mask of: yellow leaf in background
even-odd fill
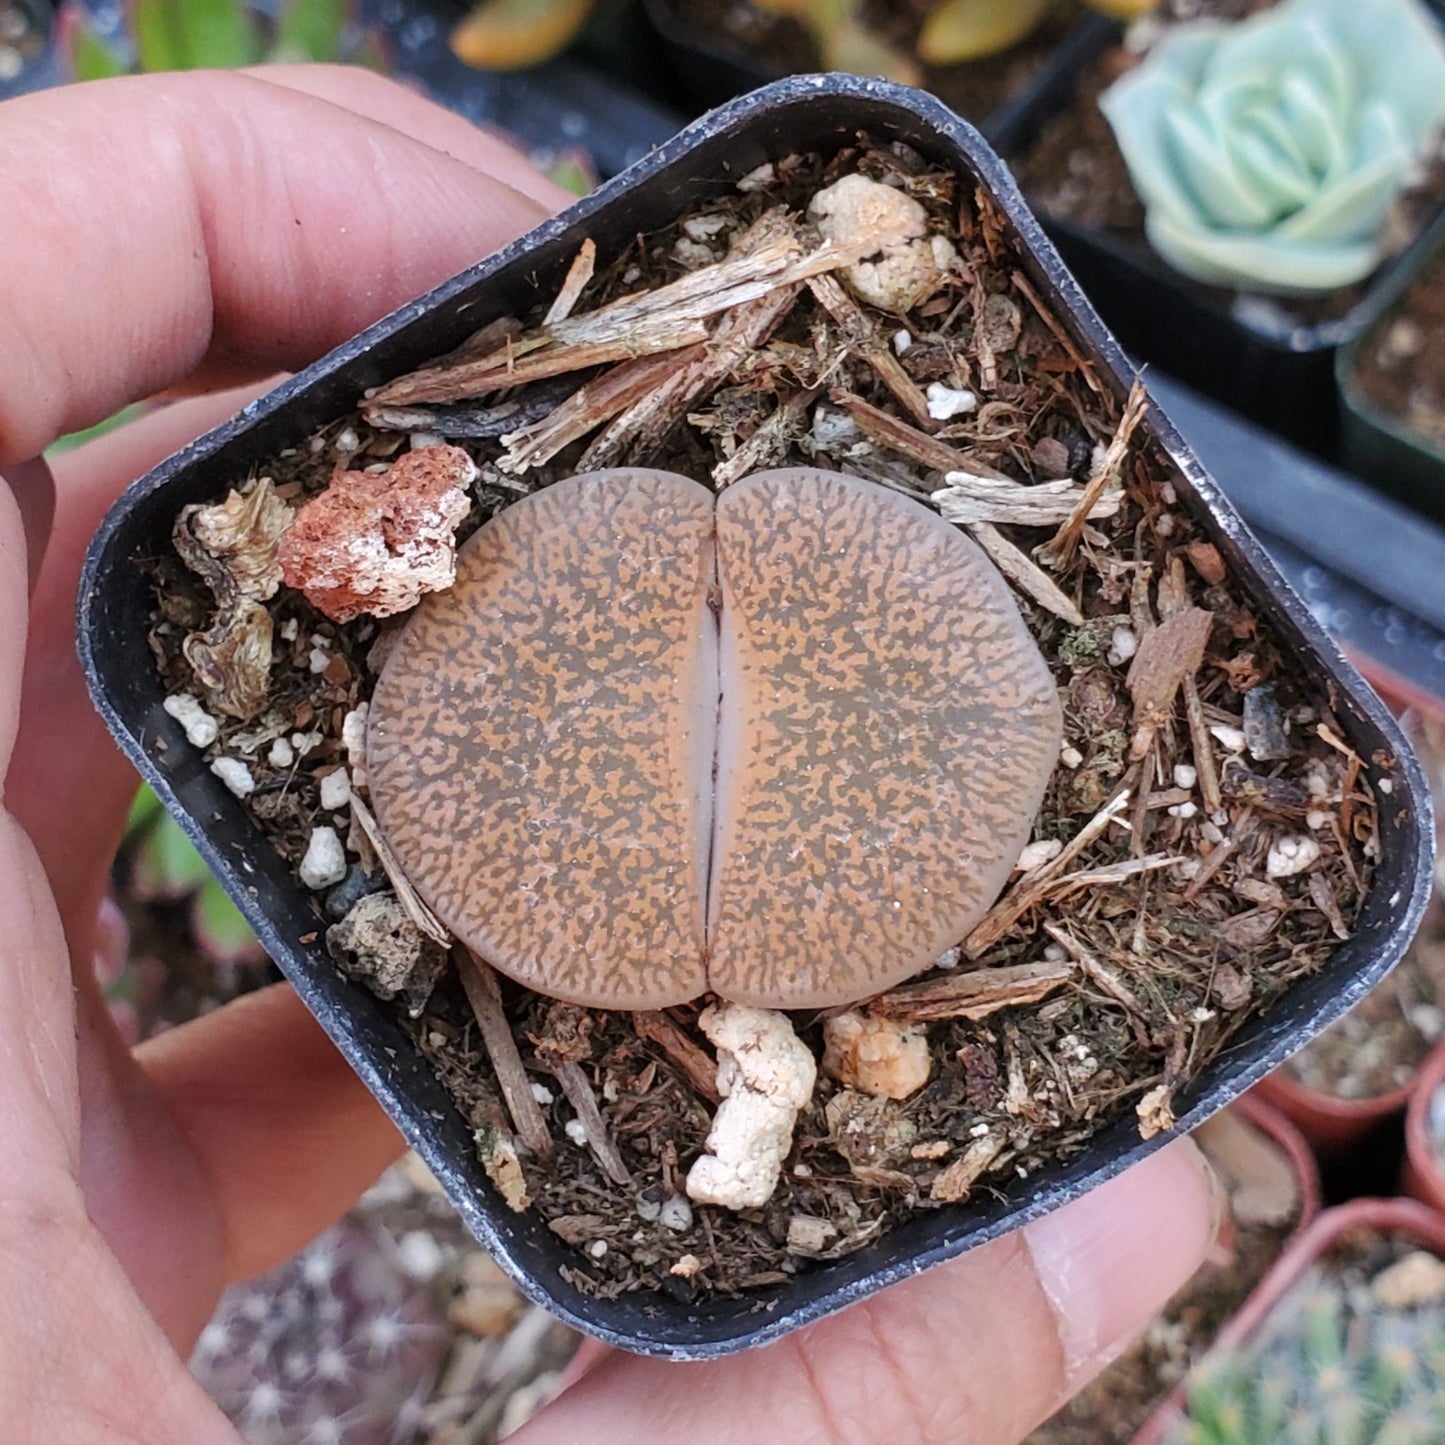
[[[917,45],[918,54],[927,64],[946,65],[982,58],[1009,48],[1027,37],[1040,25],[1051,7],[1052,0],[941,0],[927,15]]]
[[[910,85],[921,84],[921,70],[910,57],[894,49],[856,20],[851,19],[834,26],[820,41],[824,69],[860,75],[881,76],[887,80]]]
[[[1156,8],[1160,0],[1085,0],[1091,8],[1116,19],[1125,20],[1135,19],[1150,12]]]
[[[568,44],[582,28],[592,8],[593,0],[485,0],[454,28],[450,40],[452,50],[464,63],[479,69],[499,70],[516,69],[548,60]]]

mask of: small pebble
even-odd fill
[[[896,355],[902,356],[912,345],[914,339],[908,329],[901,329],[894,333],[891,344]]]
[[[608,1245],[606,1241],[600,1239],[594,1241],[588,1245],[587,1251],[590,1256],[595,1259],[600,1259],[605,1256],[608,1250]]]
[[[197,748],[205,748],[215,742],[219,734],[219,726],[215,719],[206,711],[195,696],[187,693],[181,693],[166,697],[163,703],[163,710],[181,725],[189,742]]]
[[[277,738],[273,743],[267,756],[268,763],[273,767],[279,769],[287,769],[292,765],[295,759],[295,751],[291,744],[284,738]]]
[[[1167,810],[1169,816],[1181,819],[1189,819],[1196,815],[1198,811],[1197,805],[1192,801],[1188,801],[1170,806]]]
[[[683,1194],[671,1194],[664,1200],[659,1211],[658,1222],[673,1232],[683,1232],[691,1227],[693,1220],[693,1210],[690,1202]]]
[[[1193,788],[1196,784],[1198,776],[1197,771],[1192,765],[1180,763],[1174,766],[1172,775],[1175,786],[1181,788]]]
[[[340,882],[346,875],[347,869],[345,850],[335,830],[327,825],[312,829],[307,849],[298,871],[301,882],[310,889],[320,891]]]
[[[1138,649],[1138,638],[1131,628],[1120,626],[1112,631],[1110,646],[1107,653],[1107,661],[1115,667],[1133,658]]]
[[[580,1119],[574,1118],[566,1122],[564,1130],[570,1140],[579,1147],[586,1147],[588,1140],[588,1134],[584,1123]]]
[[[971,413],[977,409],[978,401],[976,394],[970,390],[950,387],[940,382],[932,382],[926,389],[927,410],[934,420],[947,421],[956,416]]]
[[[237,758],[221,757],[214,760],[210,765],[211,772],[218,777],[232,794],[243,799],[249,796],[255,789],[255,780],[248,766]]]
[[[1063,766],[1072,769],[1077,769],[1083,762],[1083,754],[1076,748],[1072,746],[1065,746],[1060,753],[1060,761]]]
[[[1039,839],[1031,842],[1023,848],[1015,865],[1015,871],[1029,872],[1056,858],[1063,850],[1063,841],[1056,839]]]
[[[531,1084],[531,1091],[538,1104],[544,1107],[548,1107],[554,1102],[555,1096],[549,1088],[540,1082],[534,1081]]]
[[[1229,752],[1238,753],[1244,750],[1246,743],[1245,734],[1241,729],[1227,725],[1214,725],[1209,728],[1211,735]]]
[[[1273,842],[1269,849],[1266,861],[1266,875],[1271,878],[1288,877],[1307,871],[1320,856],[1320,845],[1309,835],[1292,834],[1280,837]]]
[[[319,784],[320,803],[322,808],[328,811],[334,811],[345,807],[350,800],[351,792],[349,776],[345,768],[338,768],[322,777]]]

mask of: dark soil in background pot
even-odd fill
[[[1283,1072],[1314,1092],[1345,1100],[1375,1099],[1406,1086],[1432,1048],[1445,1034],[1445,907],[1436,891],[1418,933],[1395,970],[1353,1010],[1285,1063]],[[1445,799],[1445,727],[1435,719],[1408,716],[1406,722],[1436,799]]]
[[[1057,480],[1076,509],[1085,477],[1124,484],[1117,511],[1061,527],[1059,504],[1033,495],[980,503],[976,482],[954,487],[985,520],[972,528],[1019,559],[1060,533],[1056,593],[1022,606],[1064,697],[1066,746],[1039,818],[1036,840],[1066,847],[1016,884],[965,943],[934,975],[871,1002],[872,1014],[926,1026],[933,1080],[903,1102],[868,1097],[821,1075],[778,1190],[765,1208],[739,1213],[689,1205],[681,1186],[712,1116],[710,1051],[697,1056],[696,1004],[655,1016],[578,1009],[502,983],[504,1014],[556,1145],[546,1162],[517,1149],[471,1012],[454,975],[409,993],[419,1015],[407,1025],[477,1132],[487,1169],[516,1207],[535,1208],[577,1253],[566,1277],[588,1293],[661,1290],[681,1299],[760,1288],[862,1247],[899,1221],[1024,1181],[1049,1160],[1071,1158],[1104,1123],[1133,1111],[1146,1137],[1172,1124],[1172,1095],[1221,1051],[1238,1025],[1325,961],[1360,908],[1377,854],[1377,798],[1357,757],[1324,696],[1253,606],[1175,486],[1173,467],[1132,405],[1121,415],[1026,281],[1003,217],[972,187],[900,146],[877,150],[863,137],[840,152],[771,164],[619,255],[603,255],[575,315],[708,266],[766,214],[805,251],[817,243],[802,215],[812,195],[855,170],[894,182],[927,207],[931,230],[954,241],[964,265],[941,293],[908,316],[909,345],[894,351],[900,320],[862,308],[829,276],[799,286],[768,330],[695,396],[591,443],[573,439],[521,474],[498,465],[516,450],[495,439],[497,406],[417,401],[400,411],[344,415],[264,470],[287,503],[324,489],[336,467],[387,466],[418,432],[463,442],[481,469],[467,532],[519,495],[563,475],[624,460],[716,479],[779,464],[836,465],[926,499],[955,468],[991,482]],[[297,864],[317,820],[348,822],[320,808],[320,778],[348,759],[342,728],[374,686],[373,650],[394,628],[364,619],[338,627],[285,587],[269,605],[279,644],[260,718],[223,724],[206,757],[243,761],[254,788],[246,804],[283,856]],[[174,553],[151,559],[157,594],[152,646],[172,692],[200,691],[181,644],[215,619],[209,589]],[[505,428],[528,420],[528,447],[563,419],[556,378],[513,388]],[[942,427],[929,416],[922,389],[943,382],[977,388],[978,413]],[[350,878],[326,900],[329,919],[345,913],[369,882],[353,818]],[[543,318],[550,299],[437,367],[443,373]],[[1171,642],[1195,608],[1208,613],[1202,660]],[[819,1052],[819,1018],[797,1015],[799,1034]],[[577,1109],[596,1109],[602,1125],[577,1131]],[[676,356],[660,356],[658,378],[677,371]]]
[[[50,17],[50,7],[46,0],[0,0],[0,83],[15,79],[24,67],[39,56],[46,43]]]
[[[1138,61],[1142,52],[1122,43],[1107,47],[1083,68],[1065,105],[1043,118],[1031,140],[1010,158],[1021,187],[1038,212],[1099,233],[1139,255],[1140,263],[1169,275],[1180,289],[1206,299],[1219,311],[1233,313],[1246,327],[1272,335],[1345,317],[1369,290],[1369,279],[1319,295],[1279,296],[1205,285],[1176,271],[1154,253],[1144,232],[1144,210],[1107,119],[1099,108],[1098,96]],[[1426,176],[1398,198],[1390,220],[1382,260],[1403,251],[1438,208],[1445,177],[1445,161],[1437,157]],[[1152,44],[1159,28],[1204,17],[1235,20],[1271,7],[1273,0],[1163,0],[1156,14],[1137,24],[1130,33]],[[1166,357],[1151,357],[1156,361],[1167,366]]]
[[[672,27],[711,49],[736,56],[756,68],[759,81],[819,70],[821,57],[805,26],[790,17],[775,15],[740,0],[651,0],[654,9],[664,11]],[[1065,2],[1031,35],[1000,53],[955,65],[922,67],[921,86],[977,126],[1026,88],[1039,75],[1059,41],[1080,18],[1080,8]],[[871,0],[862,10],[866,24],[903,55],[912,55],[930,0]]]
[[[1445,449],[1445,249],[1426,265],[1399,302],[1360,347],[1352,376],[1367,400],[1439,451]]]
[[[1232,1109],[1207,1122],[1193,1136],[1211,1162],[1229,1197],[1230,1221],[1205,1264],[1122,1356],[1028,1437],[1027,1445],[1099,1445],[1130,1440],[1156,1405],[1207,1351],[1223,1323],[1236,1312],[1299,1226],[1307,1204],[1304,1188],[1288,1155],[1266,1134]]]

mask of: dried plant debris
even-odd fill
[[[1182,495],[1137,399],[1118,405],[1026,279],[1004,218],[963,178],[862,138],[836,154],[799,156],[768,165],[617,255],[585,253],[528,314],[495,318],[466,345],[384,388],[252,477],[234,478],[235,509],[300,508],[347,476],[380,476],[444,441],[472,462],[458,542],[518,497],[595,465],[636,465],[675,471],[722,489],[759,468],[815,465],[846,471],[930,504],[977,539],[1010,581],[1063,701],[1065,741],[1030,841],[1002,897],[926,974],[845,1011],[767,1202],[735,1210],[696,1202],[686,1189],[720,1104],[716,1049],[698,1023],[707,1000],[651,1013],[561,1005],[502,979],[455,947],[441,972],[435,919],[401,873],[367,811],[364,709],[399,622],[363,609],[335,622],[291,585],[253,601],[230,554],[182,525],[175,554],[154,559],[154,656],[206,762],[247,773],[246,808],[311,888],[341,966],[373,976],[469,1121],[488,1172],[511,1208],[537,1210],[577,1254],[565,1272],[576,1288],[602,1295],[653,1289],[682,1300],[760,1289],[860,1247],[911,1215],[1017,1189],[1122,1114],[1147,1131],[1170,1126],[1174,1093],[1223,1050],[1238,1025],[1323,964],[1356,917],[1377,857],[1377,796],[1363,760],[1345,744],[1333,705],[1259,614]],[[836,223],[860,176],[901,196],[890,253]],[[223,647],[244,607],[262,612],[272,631],[263,688],[227,677]],[[824,1016],[805,1010],[790,1020],[815,1061],[824,1061]]]

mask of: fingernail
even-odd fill
[[[1068,1394],[1115,1357],[1197,1269],[1216,1233],[1225,1207],[1225,1193],[1198,1149],[1187,1138],[1173,1144],[1071,1204],[1026,1227],[1024,1234],[1042,1288],[1057,1319]]]

